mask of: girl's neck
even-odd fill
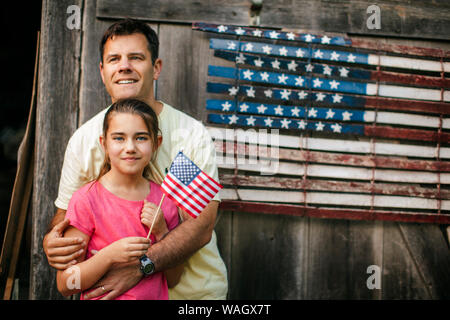
[[[142,176],[142,174],[138,175],[129,175],[121,174],[117,172],[113,169],[112,169],[99,179],[99,181],[106,189],[114,194],[119,197],[127,200],[131,200],[136,201],[145,199],[148,194],[150,190],[150,186],[149,181]]]

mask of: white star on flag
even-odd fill
[[[352,54],[351,53],[348,57],[347,63],[348,62],[355,62],[356,56],[355,56]]]
[[[280,63],[276,58],[275,60],[271,62],[272,68],[276,69],[280,69]]]
[[[321,86],[323,82],[319,80],[321,79],[317,78],[313,80],[314,85],[313,83],[313,85],[316,89],[316,87],[320,87]]]
[[[289,129],[289,125],[291,122],[292,121],[285,118],[282,120],[281,121],[281,127],[284,128]]]
[[[348,77],[349,70],[343,67],[342,66],[339,70],[341,78],[342,77]]]
[[[255,97],[255,91],[252,86],[251,88],[250,86],[250,88],[246,90],[247,96],[250,97]]]
[[[288,90],[285,89],[281,91],[281,98],[287,100],[289,100],[289,97],[291,93],[291,92],[292,91]]]
[[[333,80],[330,82],[329,83],[331,87],[331,89],[338,89],[338,87],[340,84],[340,83],[334,80]]]
[[[227,26],[221,25],[218,27],[218,32],[224,32],[229,28]]]
[[[239,63],[241,64],[245,63],[246,58],[245,57],[241,52],[240,54],[236,56],[236,63],[239,64]]]
[[[247,69],[248,70],[246,70],[243,72],[244,78],[250,80],[252,79],[252,75],[254,74],[253,72]]]
[[[296,50],[296,57],[304,57],[304,51],[299,48],[299,49]]]
[[[236,29],[235,32],[235,33],[239,35],[243,35],[245,32],[245,30],[240,27]]]
[[[301,76],[297,76],[299,77],[295,78],[295,85],[298,86],[303,86],[304,80]]]
[[[352,113],[350,113],[347,111],[346,111],[342,113],[343,120],[345,121],[349,121],[352,115]]]
[[[303,90],[299,92],[298,95],[300,100],[301,100],[305,99],[308,95],[308,93]]]
[[[262,35],[262,31],[258,29],[254,30],[252,31],[254,32],[252,32],[254,36],[261,37]]]
[[[283,47],[279,49],[279,54],[282,56],[287,56],[288,51],[287,50],[285,47]]]
[[[263,72],[261,73],[260,74],[261,80],[264,81],[268,81],[269,75],[267,72]]]
[[[279,104],[275,109],[274,107],[275,114],[278,115],[283,115],[283,109]]]
[[[239,89],[238,87],[234,87],[234,86],[228,89],[229,92],[229,95],[233,96],[236,95]]]
[[[230,111],[230,109],[232,105],[227,101],[226,102],[221,104],[222,108],[222,111]]]
[[[282,76],[278,76],[278,82],[281,84],[286,84],[286,80],[289,78],[284,74],[280,75]]]
[[[253,50],[253,46],[252,43],[246,43],[245,46],[245,51],[251,51]]]
[[[311,117],[309,118],[313,117],[313,118],[317,117],[317,111],[314,107],[309,110],[308,111],[308,117]]]
[[[295,71],[296,71],[296,69],[298,65],[294,60],[290,60],[292,61],[286,66],[288,66],[288,70]]]
[[[249,125],[254,126],[255,124],[256,118],[255,118],[252,116],[251,116],[245,120],[247,120],[247,125]]]
[[[319,123],[316,123],[316,131],[323,131],[325,125],[321,122],[317,122]]]
[[[290,32],[286,34],[287,38],[290,40],[294,40],[295,38],[295,34],[291,32]]]
[[[333,132],[337,133],[341,133],[342,126],[337,123],[336,123],[332,125],[331,126],[332,130],[333,128]]]
[[[264,114],[266,109],[268,108],[264,105],[262,103],[261,105],[257,107],[258,113],[260,114]]]
[[[247,104],[243,103],[238,107],[240,107],[240,111],[242,112],[246,112],[248,110],[249,106]]]
[[[227,41],[227,49],[230,50],[235,50],[236,46],[235,42],[233,42],[229,41],[228,43]]]
[[[331,54],[330,60],[333,60],[337,61],[339,60],[339,56],[341,55],[337,54],[334,50]]]
[[[330,39],[329,37],[325,35],[325,36],[322,37],[321,42],[323,44],[330,44],[331,37]]]
[[[333,103],[341,103],[341,101],[343,97],[344,96],[336,94],[332,96],[333,100]]]
[[[308,42],[312,42],[312,40],[316,37],[309,34],[308,34],[306,35],[305,36],[305,41]]]
[[[323,57],[323,52],[319,51],[321,50],[319,48],[316,52],[315,50],[314,57],[317,58],[322,59]]]
[[[278,39],[279,33],[277,33],[274,29],[273,31],[269,33],[270,38],[274,39]]]
[[[323,65],[323,74],[326,75],[331,75],[332,71],[332,67],[331,69],[328,65]]]
[[[307,124],[307,122],[303,120],[299,120],[301,121],[298,121],[298,128],[301,129],[305,129]]]
[[[271,47],[267,45],[266,45],[262,47],[264,53],[267,54],[271,54],[272,47]]]
[[[266,118],[268,119],[264,119],[265,124],[266,126],[271,127],[272,125],[273,120],[270,118]]]
[[[316,101],[324,101],[324,100],[326,96],[324,93],[320,92],[318,93],[316,93]]]
[[[306,71],[308,72],[312,72],[314,67],[312,64],[309,64],[305,66]]]
[[[291,108],[291,114],[292,116],[299,117],[299,113],[301,110],[296,106],[293,108]]]
[[[255,66],[259,67],[263,67],[262,66],[264,62],[264,61],[259,58],[255,60],[254,61]]]
[[[273,93],[271,89],[268,89],[264,91],[264,93],[266,97],[271,98]]]
[[[233,124],[237,123],[238,118],[239,119],[236,115],[232,114],[234,115],[229,116],[229,124]]]
[[[326,114],[326,119],[332,119],[334,117],[335,113],[332,109],[329,109]]]

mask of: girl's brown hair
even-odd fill
[[[158,135],[160,132],[157,116],[153,109],[144,102],[136,99],[123,99],[115,102],[106,113],[103,122],[103,137],[105,144],[110,121],[114,113],[124,113],[137,115],[141,117],[145,123],[148,129],[153,148],[153,153],[151,161],[152,163],[156,158],[158,143]],[[96,179],[97,181],[111,169],[110,160],[107,152],[105,149],[105,157],[99,173]],[[157,183],[157,177],[149,163],[144,169],[143,174],[144,177]]]

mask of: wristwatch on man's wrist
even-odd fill
[[[148,276],[154,273],[155,268],[154,264],[147,255],[144,254],[143,256],[139,258],[140,262],[140,269],[144,276]]]

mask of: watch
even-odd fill
[[[154,273],[155,268],[154,264],[147,255],[144,254],[143,256],[139,258],[141,264],[140,269],[144,276],[148,276]]]

